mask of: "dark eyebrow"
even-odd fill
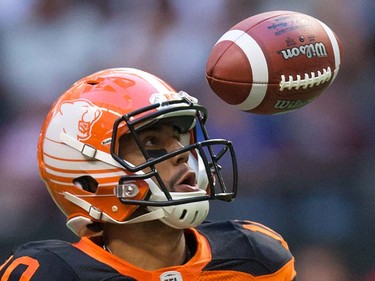
[[[174,125],[169,122],[160,122],[147,126],[136,131],[137,135],[140,136],[141,136],[141,134],[149,132],[156,132],[160,130],[163,125],[169,125],[173,127],[173,133],[176,133],[181,134],[181,129],[177,126]],[[120,137],[119,141],[122,142],[127,142],[133,139],[134,141],[134,137],[132,134],[128,133],[127,133]]]
[[[162,126],[160,125],[162,124],[154,124],[150,126],[145,128],[141,128],[138,132],[137,130],[137,133],[142,133],[146,131],[146,132],[149,131],[156,131],[160,130]]]
[[[173,128],[173,132],[181,133],[181,129],[177,126],[176,126],[169,122],[159,122],[157,123],[145,128],[142,128],[138,131],[137,132],[138,134],[149,131],[157,131],[161,129],[163,125],[170,126]]]
[[[138,134],[138,135],[148,131],[157,131],[162,127],[158,124],[154,124],[154,125],[143,128],[136,130],[136,134]],[[127,140],[131,138],[135,138],[132,136],[134,135],[129,132],[127,132],[127,133],[121,136],[120,139],[121,140]]]

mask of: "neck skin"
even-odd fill
[[[111,253],[128,262],[136,266],[145,270],[156,270],[162,268],[184,264],[188,255],[188,249],[185,238],[184,231],[172,228],[164,224],[158,220],[146,222],[126,225],[106,224],[103,237],[105,245]]]

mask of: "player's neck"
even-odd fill
[[[189,256],[189,250],[186,244],[185,236],[183,231],[171,228],[158,221],[153,221],[144,223],[128,225],[108,225],[105,232],[105,242],[107,249],[120,258],[140,268],[147,270],[155,270],[160,268],[184,264]]]

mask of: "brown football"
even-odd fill
[[[299,108],[309,103],[319,96],[336,78],[342,58],[342,44],[339,38],[326,24],[311,16],[297,12],[289,11],[273,11],[256,15],[248,18],[235,25],[218,40],[212,50],[206,66],[206,78],[212,90],[223,100],[228,104],[236,106],[243,111],[262,114],[273,114],[285,112]]]

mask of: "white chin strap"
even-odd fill
[[[147,213],[126,221],[121,222],[114,219],[106,213],[100,210],[91,204],[79,197],[68,192],[64,192],[64,198],[74,204],[80,207],[86,211],[90,217],[96,220],[116,224],[130,224],[148,221],[160,219],[164,217],[164,211],[161,209],[157,210]],[[101,235],[102,232],[98,233],[88,230],[87,225],[92,224],[93,220],[83,216],[79,216],[71,219],[67,221],[67,226],[77,235],[81,237],[86,236]]]

